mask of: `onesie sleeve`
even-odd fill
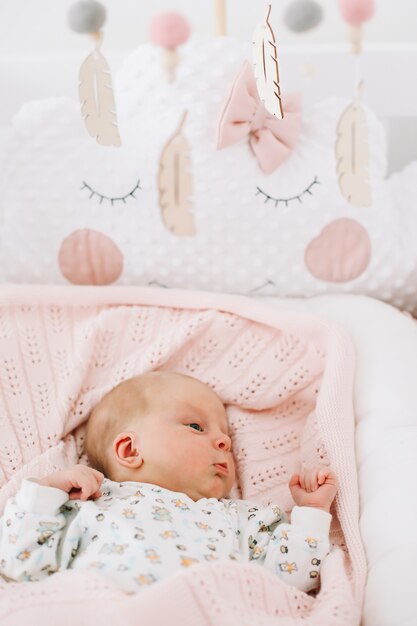
[[[0,520],[0,574],[7,578],[15,581],[34,580],[41,580],[60,568],[60,545],[67,522],[67,516],[63,513],[65,503],[70,504],[67,493],[57,488],[42,486],[30,479],[24,479],[18,493],[7,501],[3,516]]]
[[[272,505],[265,507],[243,500],[237,500],[230,504],[230,512],[235,512],[236,516],[236,533],[239,539],[239,544],[240,554],[242,558],[249,560],[263,561],[266,554],[266,549],[275,530],[280,524],[287,522],[287,518],[283,510],[276,505]]]
[[[318,586],[321,565],[324,559],[329,553],[329,532],[332,515],[317,508],[295,506],[291,514],[291,523],[284,523],[278,526],[272,534],[266,553],[264,565],[287,583],[295,586],[306,593]]]
[[[249,504],[244,501],[237,501],[234,506],[236,510],[240,551],[243,558],[255,561],[272,571],[284,581],[306,592],[311,590],[318,586],[321,563],[329,552],[329,530],[332,517],[329,513],[310,507],[293,507],[290,524],[285,514],[278,506],[272,505],[265,507]]]

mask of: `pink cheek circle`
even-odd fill
[[[90,229],[76,230],[62,242],[59,252],[58,259],[60,269],[65,278],[72,284],[83,285],[107,285],[116,281],[122,273],[123,267],[123,255],[115,243],[106,235]]]
[[[359,223],[352,219],[344,218],[333,221],[324,228],[318,237],[310,242],[305,252],[305,264],[312,275],[322,281],[343,283],[355,279],[365,271],[370,261],[371,255],[371,245],[368,233]]]

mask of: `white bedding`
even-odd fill
[[[337,296],[320,296],[308,300],[268,298],[268,302],[276,306],[324,315],[344,325],[350,332],[355,345],[357,358],[354,397],[356,420],[356,440],[361,508],[360,526],[368,561],[368,579],[365,598],[362,626],[417,626],[417,620],[417,436],[417,323],[391,306],[370,298],[359,296],[341,295]]]

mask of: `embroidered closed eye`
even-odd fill
[[[136,199],[135,192],[141,189],[140,184],[140,180],[138,180],[134,188],[130,192],[123,196],[117,197],[110,197],[100,193],[96,191],[89,185],[84,181],[82,186],[81,190],[87,189],[90,194],[88,199],[92,199],[96,195],[99,199],[100,204],[102,204],[103,200],[109,201],[113,207],[115,202],[122,202],[125,204],[127,198],[131,197]]]
[[[308,195],[313,195],[311,189],[316,185],[320,184],[316,176],[312,183],[305,189],[299,194],[288,198],[275,198],[271,196],[265,192],[259,187],[257,187],[257,191],[256,195],[263,195],[265,198],[264,204],[268,203],[270,200],[275,203],[275,207],[278,207],[279,203],[281,202],[288,206],[289,203],[295,201],[302,203],[303,196]]]

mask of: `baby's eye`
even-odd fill
[[[194,430],[199,430],[199,432],[203,432],[203,429],[200,424],[196,423],[191,423],[187,425],[191,426],[189,427],[196,429]]]

